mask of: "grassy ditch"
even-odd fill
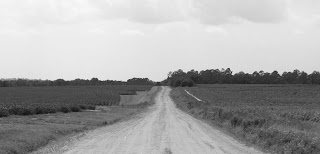
[[[286,105],[279,103],[281,101],[268,102],[271,101],[266,99],[264,105],[256,105],[250,104],[255,101],[247,102],[249,98],[257,97],[257,95],[250,95],[250,91],[247,95],[241,93],[237,94],[231,94],[234,93],[238,93],[238,90],[232,87],[228,87],[233,90],[229,90],[225,87],[212,89],[206,89],[204,90],[200,88],[188,88],[188,90],[197,97],[205,101],[201,103],[184,91],[185,88],[174,88],[171,93],[171,96],[176,103],[178,108],[191,114],[195,117],[204,120],[233,134],[238,138],[248,143],[253,144],[263,149],[272,153],[286,153],[313,154],[320,153],[320,126],[317,111],[311,111],[307,109],[303,110],[302,107],[295,106],[288,101]],[[221,92],[221,96],[215,96],[215,98],[209,98],[215,95],[215,90]],[[265,95],[266,91],[260,90]],[[245,90],[251,91],[250,88]],[[285,98],[281,98],[282,102]],[[273,105],[265,105],[269,103]]]
[[[95,110],[82,110],[82,112],[69,112],[65,113],[61,112],[50,114],[44,114],[24,116],[14,115],[7,117],[0,118],[0,154],[22,154],[34,151],[46,145],[52,141],[57,140],[69,135],[74,134],[99,127],[112,124],[121,120],[129,118],[134,114],[141,112],[154,103],[154,99],[150,99],[150,101],[135,105],[121,106],[97,106]],[[156,96],[156,91],[152,97]],[[69,111],[73,109],[64,109]]]

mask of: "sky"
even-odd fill
[[[96,77],[102,80],[126,80],[133,77],[146,77],[155,81],[160,81],[166,78],[169,71],[181,69],[188,71],[192,69],[199,70],[229,68],[235,73],[241,71],[249,73],[262,70],[269,72],[276,70],[280,72],[298,69],[311,74],[314,70],[320,71],[320,0],[314,0],[174,0],[35,0],[0,0],[0,78],[56,79],[61,78],[68,80],[79,78],[86,79]]]

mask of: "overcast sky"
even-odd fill
[[[133,77],[147,77],[156,81],[163,80],[169,71],[173,71],[180,68],[186,71],[193,69],[198,70],[217,68],[230,68],[235,72],[242,71],[250,73],[261,70],[271,72],[277,69],[280,73],[284,71],[303,70],[309,73],[315,70],[320,70],[320,0],[315,0],[0,0],[0,78],[67,79],[83,78],[88,79],[95,77],[102,79],[126,80]]]

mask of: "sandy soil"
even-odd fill
[[[154,153],[182,153],[180,154],[194,153],[237,154],[245,154],[252,153],[257,154],[262,153],[252,148],[246,146],[240,143],[216,129],[199,120],[198,120],[176,108],[174,103],[169,95],[171,89],[167,87],[162,87],[162,88],[156,97],[156,104],[146,112],[140,114],[130,120],[122,122],[95,130],[72,142],[54,151],[53,153],[78,154],[99,153],[110,153],[114,154],[133,153],[143,153],[147,154]]]

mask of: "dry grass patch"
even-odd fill
[[[37,149],[49,143],[50,141],[55,140],[71,133],[75,133],[105,125],[112,124],[117,121],[124,117],[128,116],[136,112],[142,108],[109,107],[110,110],[106,111],[95,111],[77,112],[63,113],[47,114],[27,116],[12,116],[0,119],[0,153],[27,153]]]

